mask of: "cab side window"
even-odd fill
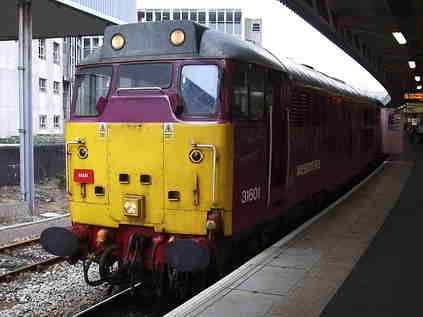
[[[233,85],[232,108],[232,118],[236,120],[260,120],[264,118],[265,108],[266,108],[265,101],[265,92],[266,72],[260,67],[243,63],[236,63],[233,73]]]
[[[244,119],[244,120],[248,119],[248,77],[247,79],[248,72],[248,68],[246,64],[237,63],[235,66],[235,70],[233,74],[233,86],[232,109],[232,115],[233,119]]]
[[[249,72],[249,118],[253,120],[258,120],[263,118],[265,107],[264,91],[265,77],[265,73],[263,69],[258,67],[252,66]]]

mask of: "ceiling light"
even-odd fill
[[[415,61],[410,61],[412,60],[408,61],[409,67],[412,69],[416,68],[416,64]]]
[[[414,78],[418,83],[421,79],[421,77],[419,76],[414,76]]]
[[[399,44],[403,45],[407,43],[407,41],[404,36],[401,32],[392,32],[392,33],[394,37],[397,41]]]
[[[417,90],[421,90],[422,89],[422,85],[418,85],[417,88]]]

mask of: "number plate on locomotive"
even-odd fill
[[[75,169],[74,172],[74,181],[80,183],[90,184],[94,183],[94,171],[89,169]]]

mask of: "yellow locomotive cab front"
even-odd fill
[[[209,211],[215,208],[221,212],[224,226],[223,230],[225,235],[231,235],[232,185],[233,127],[228,124],[196,123],[161,123],[67,122],[66,127],[67,155],[70,210],[73,222],[111,227],[130,225],[150,227],[159,232],[200,235],[207,235],[207,216]],[[93,173],[93,180],[89,182],[78,178],[74,171]],[[75,140],[84,141],[79,143]]]

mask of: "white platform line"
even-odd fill
[[[260,254],[250,260],[228,275],[200,293],[184,303],[165,315],[164,317],[171,317],[194,316],[199,314],[209,307],[220,298],[224,296],[232,290],[231,286],[240,281],[247,278],[254,270],[258,270],[268,259],[274,256],[270,251],[269,255],[258,261],[257,260]],[[362,186],[371,178],[381,171],[388,162],[384,161],[381,165],[363,180],[349,191],[317,215],[309,220],[292,232],[262,252],[262,253],[272,248],[276,250],[280,250],[280,247],[283,246],[289,242],[300,233],[334,208]]]

